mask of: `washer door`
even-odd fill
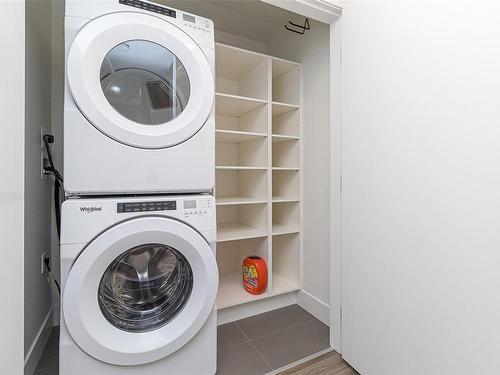
[[[192,339],[206,321],[214,307],[218,284],[218,272],[214,254],[205,239],[196,231],[187,225],[173,219],[154,216],[133,219],[117,224],[96,237],[81,253],[70,270],[63,293],[63,314],[68,330],[76,344],[89,355],[99,360],[116,365],[136,365],[148,363],[165,357],[179,349]]]
[[[138,13],[122,12],[103,16],[91,21],[80,30],[70,48],[67,60],[67,78],[72,95],[81,112],[98,130],[117,141],[137,148],[164,148],[179,144],[193,136],[205,123],[211,111],[214,98],[213,74],[207,59],[200,47],[184,32],[174,25],[155,16]]]

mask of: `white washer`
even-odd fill
[[[218,272],[215,256],[216,231],[215,204],[213,197],[206,195],[187,196],[83,199],[71,199],[64,201],[62,209],[61,257],[61,278],[62,286],[60,352],[60,373],[66,375],[109,375],[140,374],[213,375],[216,370],[216,318],[215,301],[218,285]]]
[[[209,192],[214,186],[215,133],[214,124],[214,28],[211,20],[149,2],[136,0],[66,0],[65,21],[66,67],[64,126],[64,163],[65,189],[68,195],[94,195],[132,193],[164,193]]]

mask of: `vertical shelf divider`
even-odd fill
[[[272,107],[273,96],[272,75],[272,58],[268,57],[268,69],[267,73],[268,89],[268,144],[268,196],[267,194],[268,202],[268,222],[269,226],[268,249],[268,290],[272,295],[273,289],[273,263],[272,240],[273,242],[272,229],[273,224],[272,217],[272,191],[273,187],[272,183],[272,132],[273,134],[272,115],[273,110]]]

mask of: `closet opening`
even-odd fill
[[[301,34],[287,30],[290,21],[302,26],[306,17],[256,0],[244,1],[173,0],[160,3],[212,19],[215,26],[216,93],[215,100],[216,129],[215,133],[216,175],[215,195],[217,207],[217,261],[219,269],[218,314],[218,373],[231,373],[230,367],[242,365],[240,352],[258,352],[247,373],[262,374],[284,368],[293,363],[331,350],[329,338],[330,238],[330,145],[330,25],[308,19],[310,29]],[[258,256],[265,261],[267,268],[267,285],[262,294],[249,294],[243,287],[242,264],[247,256]]]

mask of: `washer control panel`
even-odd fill
[[[177,205],[176,201],[147,201],[145,202],[131,202],[117,203],[117,212],[120,213],[141,212],[154,211],[177,210]]]
[[[139,213],[165,211],[177,211],[175,216],[186,218],[204,217],[209,214],[213,204],[211,199],[195,197],[191,198],[186,198],[175,200],[149,200],[151,201],[134,200],[116,203],[116,212],[120,214],[133,213]]]
[[[183,208],[184,210],[183,215],[185,218],[198,216],[198,217],[207,215],[211,207],[211,203],[210,200],[202,199],[194,199],[190,200],[186,198],[183,202]]]

